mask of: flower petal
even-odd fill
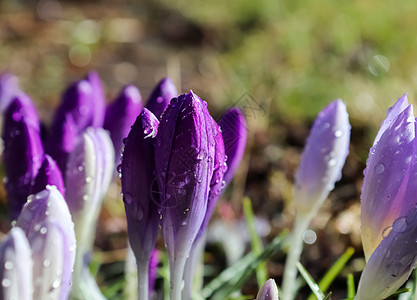
[[[31,255],[31,250],[26,236],[20,228],[16,227],[17,228],[12,228],[8,235],[3,238],[0,243],[0,265],[2,266],[0,269],[0,278],[1,282],[0,295],[0,299],[8,299],[31,300],[32,298],[33,287],[32,282],[32,267],[33,263]]]
[[[366,300],[385,299],[395,292],[408,278],[415,267],[417,260],[417,245],[416,241],[417,231],[417,209],[413,209],[406,217],[401,217],[395,220],[390,232],[381,242],[372,254],[361,276],[356,299],[359,300]]]
[[[272,279],[268,279],[270,280],[267,280],[259,291],[255,300],[277,300],[279,299],[278,294],[278,289],[276,284],[274,280]]]
[[[121,92],[115,101],[107,107],[105,119],[104,128],[109,131],[114,147],[116,155],[116,165],[119,165],[121,160],[121,151],[123,144],[123,139],[127,137],[137,117],[143,109],[142,100],[139,90],[134,85],[127,85]]]
[[[371,148],[367,162],[367,166],[364,172],[364,179],[361,197],[361,229],[363,246],[366,260],[368,260],[374,250],[383,238],[384,230],[391,225],[396,218],[400,217],[402,213],[407,213],[416,203],[415,197],[405,197],[407,192],[413,186],[409,186],[410,177],[416,172],[416,165],[413,161],[413,156],[417,149],[415,135],[415,124],[412,107],[409,106],[403,110],[384,132],[381,136],[378,143]]]
[[[47,185],[52,185],[56,186],[59,192],[63,195],[65,194],[65,189],[61,172],[58,167],[56,163],[47,153],[44,157],[42,164],[34,181],[34,184],[31,189],[31,194],[38,193],[45,189]]]
[[[224,175],[224,179],[227,186],[231,181],[235,172],[241,161],[243,156],[246,144],[247,138],[247,127],[244,115],[242,111],[238,107],[233,107],[226,112],[219,121],[218,123],[221,128],[222,133],[224,141],[226,155],[227,157],[227,164],[228,168]]]
[[[171,99],[178,96],[178,93],[176,88],[172,81],[168,78],[163,78],[156,86],[151,94],[148,99],[146,104],[146,108],[150,110],[159,120],[162,114],[169,105]]]

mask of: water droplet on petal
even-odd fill
[[[406,228],[407,223],[406,221],[406,217],[401,217],[397,219],[393,222],[392,230],[394,230],[396,232],[402,232],[406,231],[407,227]]]
[[[335,137],[341,137],[343,135],[343,131],[341,130],[336,130],[334,133]]]
[[[385,168],[385,166],[381,163],[379,164],[377,164],[374,169],[374,171],[377,173],[375,174],[380,174],[384,172]]]

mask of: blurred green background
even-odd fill
[[[310,127],[318,112],[334,99],[342,98],[346,103],[352,125],[352,144],[342,179],[311,226],[317,233],[318,238],[315,244],[306,246],[303,262],[312,275],[319,277],[349,245],[358,251],[349,271],[358,275],[363,265],[359,226],[359,202],[362,175],[369,148],[388,107],[407,92],[411,103],[415,103],[417,78],[417,2],[410,0],[394,1],[362,0],[257,0],[222,0],[200,1],[195,0],[93,1],[60,1],[56,0],[22,1],[0,0],[0,70],[6,70],[18,76],[22,89],[33,98],[44,122],[48,123],[64,89],[69,83],[82,77],[91,69],[97,70],[103,81],[108,101],[113,99],[124,84],[133,83],[139,88],[145,101],[154,85],[161,77],[170,76],[181,92],[192,90],[209,103],[210,110],[216,119],[230,106],[237,105],[243,108],[248,121],[249,141],[244,160],[231,187],[223,198],[230,200],[237,216],[241,213],[240,199],[247,194],[252,200],[256,213],[271,222],[271,236],[291,225],[292,215],[291,205],[293,176]],[[107,201],[101,216],[96,244],[100,251],[96,263],[113,266],[103,273],[122,272],[123,263],[116,268],[111,264],[124,260],[126,241],[126,227],[119,186],[115,185],[109,193],[111,201]],[[277,279],[282,275],[282,257],[269,264],[269,274]],[[105,287],[111,288],[111,281],[102,278]]]

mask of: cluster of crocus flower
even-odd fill
[[[412,106],[408,104],[407,95],[403,95],[387,112],[387,117],[382,123],[369,154],[365,171],[361,199],[361,228],[363,247],[367,263],[360,280],[356,300],[385,299],[395,292],[408,278],[415,267],[417,259],[417,183],[416,179],[417,171],[417,155],[416,123]]]
[[[246,129],[242,112],[234,108],[225,114],[219,124],[225,124],[222,128],[211,117],[207,108],[207,104],[192,92],[172,98],[165,110],[156,110],[154,115],[151,106],[142,110],[125,141],[121,169],[122,192],[126,210],[130,243],[136,258],[138,267],[139,299],[148,299],[148,272],[150,256],[155,244],[159,225],[161,225],[170,263],[171,283],[171,299],[190,298],[189,289],[182,290],[184,278],[184,268],[196,244],[201,237],[213,212],[215,204],[226,184],[224,177],[229,164],[233,166],[230,170],[234,172],[243,155],[246,139]],[[224,143],[224,137],[228,138],[228,143]],[[192,276],[185,279],[192,280]],[[191,283],[184,282],[186,286]]]
[[[0,87],[1,115],[4,120],[2,137],[4,142],[3,160],[6,173],[5,184],[10,217],[19,224],[23,214],[28,220],[30,215],[24,212],[28,202],[36,194],[52,186],[64,197],[75,224],[75,236],[70,240],[77,241],[77,249],[71,248],[74,254],[70,260],[69,274],[72,279],[71,296],[80,299],[104,299],[95,281],[91,275],[88,267],[94,241],[95,229],[102,201],[113,177],[115,163],[119,162],[123,138],[127,136],[135,119],[143,108],[140,92],[132,84],[123,88],[117,99],[106,107],[103,90],[97,73],[91,71],[85,78],[70,85],[63,95],[62,100],[56,111],[50,128],[41,125],[37,112],[30,98],[19,89],[17,79],[9,74],[0,75]],[[175,88],[169,79],[163,79],[156,87],[148,102],[160,115],[176,93]],[[31,205],[30,209],[41,212],[43,207]],[[14,268],[13,272],[20,272],[20,268]],[[60,232],[52,228],[51,232]],[[59,296],[59,300],[67,297]]]

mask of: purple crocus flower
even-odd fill
[[[158,131],[159,120],[148,110],[144,109],[135,122],[125,142],[125,147],[121,167],[121,176],[123,199],[125,206],[130,244],[135,255],[138,266],[138,278],[140,298],[148,299],[148,273],[150,257],[155,245],[158,231],[159,223],[158,207],[156,206],[159,200],[158,193],[152,194],[156,181],[154,173],[155,169],[154,147],[153,143]]]
[[[278,289],[276,284],[274,280],[272,279],[268,279],[270,280],[267,280],[259,291],[255,300],[277,300],[279,299],[278,294]]]
[[[417,149],[416,138],[416,123],[414,118],[412,106],[409,105],[405,94],[387,112],[387,117],[382,123],[375,142],[370,151],[365,171],[361,199],[361,221],[362,239],[365,256],[367,263],[361,277],[356,298],[357,300],[378,299],[384,299],[396,291],[408,278],[417,263],[417,246],[415,242],[417,235],[417,217],[416,202],[417,184],[413,177],[417,171],[417,162],[415,158]]]
[[[2,299],[8,299],[31,300],[33,291],[32,276],[32,267],[33,263],[30,246],[24,233],[20,228],[16,227],[17,228],[12,228],[8,235],[4,237],[0,242],[0,278],[1,282],[0,297]]]
[[[178,93],[175,86],[169,78],[163,78],[156,86],[151,94],[148,99],[146,104],[146,108],[150,110],[159,120],[162,114],[168,106],[172,98],[177,97]]]
[[[114,102],[109,105],[106,110],[104,128],[109,131],[115,149],[116,165],[119,165],[121,160],[121,151],[123,144],[123,139],[127,137],[131,128],[137,117],[143,108],[141,95],[138,89],[134,85],[129,85],[124,87],[119,95]]]
[[[15,98],[7,110],[3,134],[4,146],[4,161],[7,179],[5,185],[7,193],[8,203],[11,218],[15,219],[19,214],[30,193],[32,183],[36,176],[41,165],[44,153],[40,137],[39,126],[39,120],[31,100],[22,94]]]
[[[170,104],[163,114],[156,142],[155,153],[156,171],[160,195],[161,215],[162,228],[170,262],[171,274],[175,274],[171,281],[171,300],[181,299],[181,288],[185,262],[206,215],[210,184],[214,169],[215,143],[213,135],[213,123],[206,118],[207,104],[192,92],[172,99]]]
[[[237,168],[242,160],[246,144],[247,138],[247,127],[244,115],[242,111],[238,107],[233,107],[226,112],[218,122],[222,132],[224,143],[227,161],[227,169],[224,175],[224,179],[226,186],[230,183]]]
[[[35,194],[40,192],[45,189],[47,185],[52,185],[56,186],[59,192],[63,195],[65,195],[65,189],[63,180],[61,172],[56,163],[47,153],[44,157],[42,164],[34,181],[34,183],[31,189],[31,194]]]
[[[334,186],[335,182],[341,178],[341,172],[349,151],[350,132],[351,126],[350,126],[345,104],[340,100],[336,100],[329,104],[324,110],[320,112],[313,125],[301,158],[301,161],[295,176],[295,204],[297,213],[315,215],[318,210]]]
[[[114,147],[108,134],[103,128],[88,128],[84,133],[68,159],[67,172],[65,177],[66,195],[66,199],[75,224],[75,231],[77,239],[77,252],[73,278],[73,288],[70,293],[74,298],[91,299],[104,299],[96,283],[90,274],[88,266],[90,254],[93,249],[94,238],[96,226],[102,202],[109,185],[113,176],[114,164]]]
[[[101,83],[96,73],[89,73],[86,79],[74,83],[64,92],[61,103],[57,109],[53,119],[50,136],[47,145],[48,152],[56,161],[65,178],[67,160],[69,155],[75,147],[77,138],[85,131],[87,127],[99,127],[103,126],[104,118],[104,98]]]

